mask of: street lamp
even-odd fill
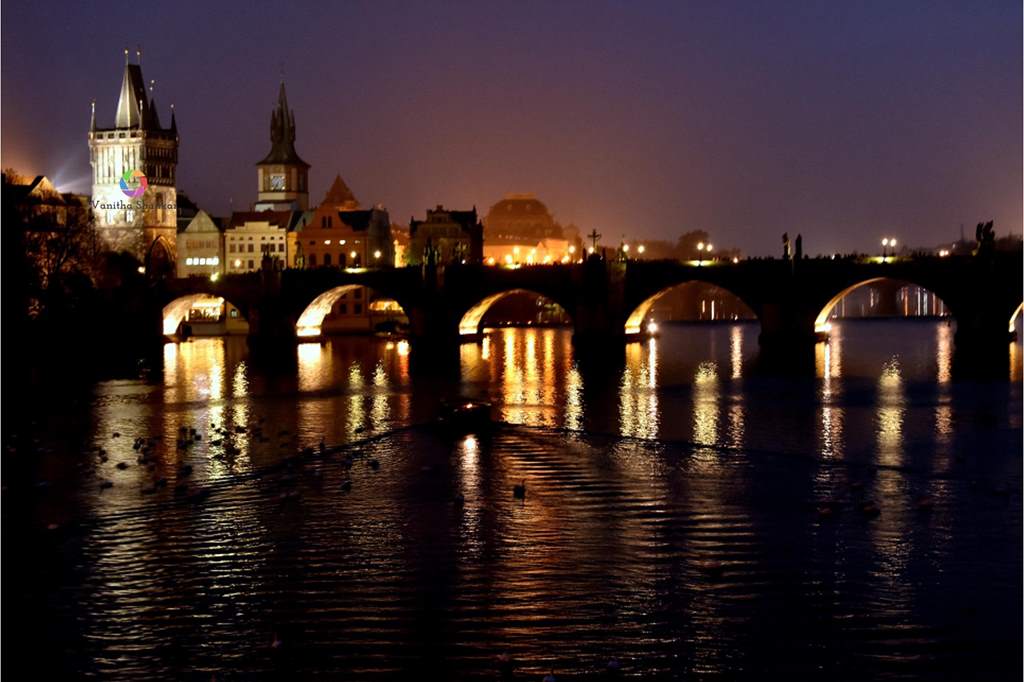
[[[382,254],[380,250],[375,250],[373,255],[375,259],[380,259]]]
[[[644,253],[646,249],[645,245],[642,244],[638,246],[638,252],[639,254],[643,254]]]

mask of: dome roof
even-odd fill
[[[488,218],[525,217],[550,218],[550,212],[544,203],[537,199],[535,195],[527,193],[507,194],[503,199],[492,206],[488,213]]]

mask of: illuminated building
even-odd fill
[[[258,197],[253,210],[302,211],[308,209],[308,170],[310,166],[298,156],[294,145],[296,134],[294,113],[288,106],[284,83],[280,85],[277,107],[272,111],[270,128],[271,150],[257,165]]]
[[[177,236],[177,277],[204,276],[208,277],[216,273],[221,275],[224,271],[224,237],[219,220],[200,210],[184,229]]]
[[[434,210],[428,209],[425,221],[411,219],[409,231],[410,241],[407,262],[412,265],[435,263],[440,265],[458,263],[480,263],[483,259],[483,226],[478,217],[475,207],[471,210],[449,210],[439,204]]]
[[[271,258],[274,269],[284,269],[286,262],[286,236],[292,221],[302,214],[290,211],[274,211],[266,210],[258,212],[237,212],[233,213],[224,232],[224,273],[229,274],[261,270],[263,255]]]
[[[156,275],[173,273],[175,265],[176,231],[176,170],[179,138],[172,105],[170,127],[162,128],[152,88],[147,92],[139,64],[130,64],[126,60],[113,128],[99,128],[96,122],[95,101],[92,106],[89,136],[93,210],[97,230],[106,248],[113,251],[127,251],[143,262],[147,270]]]
[[[296,252],[296,267],[315,268],[371,268],[394,267],[394,245],[392,240],[390,219],[386,210],[379,206],[363,210],[347,185],[338,175],[321,203],[302,224],[295,234]]]
[[[538,241],[529,241],[525,239],[518,240],[504,240],[497,242],[485,241],[483,248],[484,263],[490,265],[525,265],[562,264],[570,262],[578,258],[576,248],[570,249],[570,243],[564,239],[545,239]]]

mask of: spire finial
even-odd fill
[[[91,113],[90,127],[90,131],[95,131],[96,127],[95,118],[95,98],[93,98],[90,103]]]

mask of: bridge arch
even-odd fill
[[[1015,327],[1017,319],[1021,316],[1022,311],[1024,311],[1024,302],[1021,302],[1016,308],[1010,318],[1008,328],[1011,333],[1015,331]]]
[[[235,313],[243,323],[245,321],[238,307],[219,295],[207,293],[195,293],[178,297],[165,305],[162,310],[162,332],[164,336],[170,337],[178,335],[182,323],[186,322],[191,310],[205,308],[216,309],[218,314],[229,315],[229,310],[239,311]],[[225,324],[225,333],[230,333],[230,328]]]
[[[624,331],[627,337],[640,334],[644,331],[643,324],[655,304],[669,292],[690,285],[703,285],[710,286],[725,292],[740,302],[749,312],[753,318],[759,319],[758,311],[739,295],[730,289],[717,283],[700,279],[689,279],[684,281],[677,282],[661,289],[646,298],[634,308],[624,323]]]
[[[498,292],[487,296],[473,305],[464,313],[460,319],[458,328],[460,336],[474,335],[479,333],[481,322],[488,311],[497,302],[509,296],[524,294],[554,303],[568,316],[572,317],[564,305],[552,298],[536,291],[522,288],[515,288]]]
[[[818,334],[827,334],[831,328],[829,319],[837,305],[848,295],[863,287],[882,282],[886,282],[895,284],[902,288],[909,286],[915,286],[928,291],[936,298],[941,301],[951,316],[955,318],[947,300],[934,291],[931,287],[903,279],[881,276],[865,279],[851,284],[832,296],[820,310],[814,321],[814,331]]]
[[[295,332],[298,337],[313,337],[320,336],[323,332],[324,321],[342,297],[359,289],[368,291],[372,289],[364,284],[346,284],[336,286],[322,293],[315,298],[304,308],[295,325]],[[371,303],[368,295],[362,302],[368,309]],[[407,314],[405,308],[401,303],[396,301],[403,314]]]

